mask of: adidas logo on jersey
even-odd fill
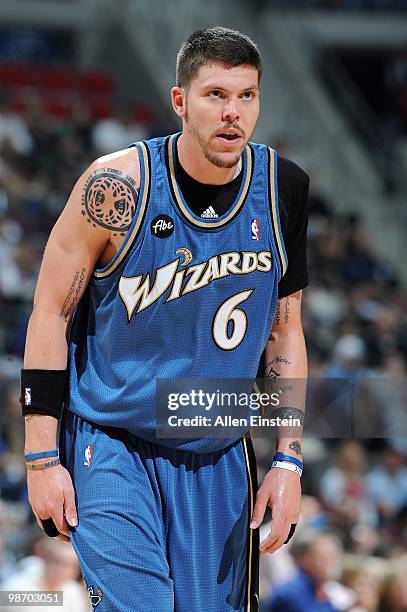
[[[218,218],[219,215],[216,213],[212,206],[210,206],[201,214],[201,218]]]

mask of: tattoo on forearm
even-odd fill
[[[286,357],[280,356],[275,356],[270,362],[270,364],[277,363],[283,363],[287,365],[291,364],[291,360],[290,362]]]
[[[281,307],[279,299],[277,302],[276,308],[275,319],[274,323],[278,325],[280,323],[281,315]]]
[[[293,392],[293,385],[292,385],[288,384],[290,385],[285,385],[280,389],[280,393],[289,393]]]
[[[82,267],[82,270],[76,272],[72,283],[64,302],[60,312],[60,316],[65,319],[66,323],[68,320],[70,315],[76,306],[79,300],[79,295],[81,291],[85,277],[86,269]]]
[[[289,315],[289,297],[287,297],[285,298],[284,309],[284,323],[286,324],[288,323]]]
[[[281,376],[281,373],[277,371],[273,368],[271,364],[273,362],[270,362],[266,364],[265,371],[265,377],[267,381],[268,382],[272,384],[276,382],[277,378]]]
[[[293,450],[297,455],[302,455],[302,451],[300,442],[297,439],[289,444],[289,448]]]
[[[124,175],[120,170],[112,168],[100,168],[90,174],[85,184],[82,196],[82,215],[87,217],[88,223],[92,223],[94,227],[99,226],[117,233],[113,234],[124,236],[130,227],[135,212],[138,195],[138,191],[135,180],[129,175]],[[110,206],[106,205],[106,201],[111,202]]]
[[[287,419],[291,418],[293,420],[298,420],[302,427],[304,420],[304,411],[294,407],[280,407],[272,411],[273,418],[281,417],[279,419]]]

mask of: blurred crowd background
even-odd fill
[[[303,9],[306,8],[310,9],[314,8],[331,9],[345,9],[378,11],[405,11],[406,5],[404,0],[255,0],[250,5],[255,7],[260,10],[267,6],[272,7],[276,7],[288,10],[295,8]]]
[[[315,162],[310,163],[301,140],[284,130],[272,129],[274,115],[270,114],[270,133],[263,133],[263,141],[298,163],[311,175],[308,251],[310,284],[303,294],[303,324],[308,347],[310,376],[320,379],[385,380],[385,386],[368,384],[357,436],[334,437],[335,431],[325,438],[306,436],[304,442],[303,504],[300,524],[292,541],[278,553],[261,559],[261,599],[264,612],[345,610],[375,612],[407,612],[407,445],[406,428],[407,300],[405,258],[385,257],[380,233],[370,226],[362,191],[355,190],[353,205],[342,207]],[[111,68],[79,65],[74,52],[75,42],[66,31],[23,27],[3,19],[0,9],[0,177],[0,589],[65,589],[64,609],[79,612],[90,609],[73,548],[43,537],[30,510],[26,492],[23,454],[23,422],[20,416],[18,381],[35,284],[46,240],[77,178],[95,157],[127,146],[131,142],[175,131],[177,127],[169,113],[157,113],[157,99],[150,104],[133,83],[125,95]],[[405,230],[406,214],[397,204],[405,173],[403,150],[407,150],[407,54],[404,48],[392,48],[385,53],[372,42],[371,54],[336,49],[337,60],[356,82],[376,121],[378,131],[385,134],[387,164],[381,166],[379,199],[397,224]],[[407,29],[406,0],[258,0],[247,4],[261,15],[268,11],[295,11],[321,9],[327,14],[359,11],[358,17],[374,12],[404,20]],[[271,443],[263,438],[255,440],[261,479],[272,456]],[[319,79],[332,92],[326,70],[319,70]],[[366,145],[366,133],[357,135]],[[334,404],[340,420],[340,405]],[[351,126],[353,117],[345,117]],[[269,525],[262,527],[263,537]]]
[[[399,11],[405,10],[405,4],[404,0],[257,0],[257,6],[264,8],[264,6],[278,7],[288,9],[297,8],[301,9],[308,8],[339,9],[370,10],[394,10]]]

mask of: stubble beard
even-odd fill
[[[188,130],[193,137],[196,141],[201,149],[206,159],[215,166],[221,168],[231,168],[236,167],[238,163],[241,156],[241,152],[237,154],[234,158],[230,159],[226,159],[222,157],[222,153],[213,152],[209,150],[208,144],[202,137],[199,131],[192,123],[188,121],[188,117],[186,113],[185,117],[186,123],[187,121]]]
[[[209,151],[206,147],[202,147],[203,152],[207,160],[214,165],[220,168],[231,168],[237,166],[240,158],[241,154],[236,155],[236,157],[230,160],[225,159],[220,156],[223,154]]]

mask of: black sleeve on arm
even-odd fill
[[[278,201],[281,225],[288,263],[287,271],[280,281],[278,295],[280,299],[296,292],[308,286],[308,277],[306,247],[306,236],[308,220],[308,202],[309,176],[294,162],[279,156],[277,169],[278,185]]]

